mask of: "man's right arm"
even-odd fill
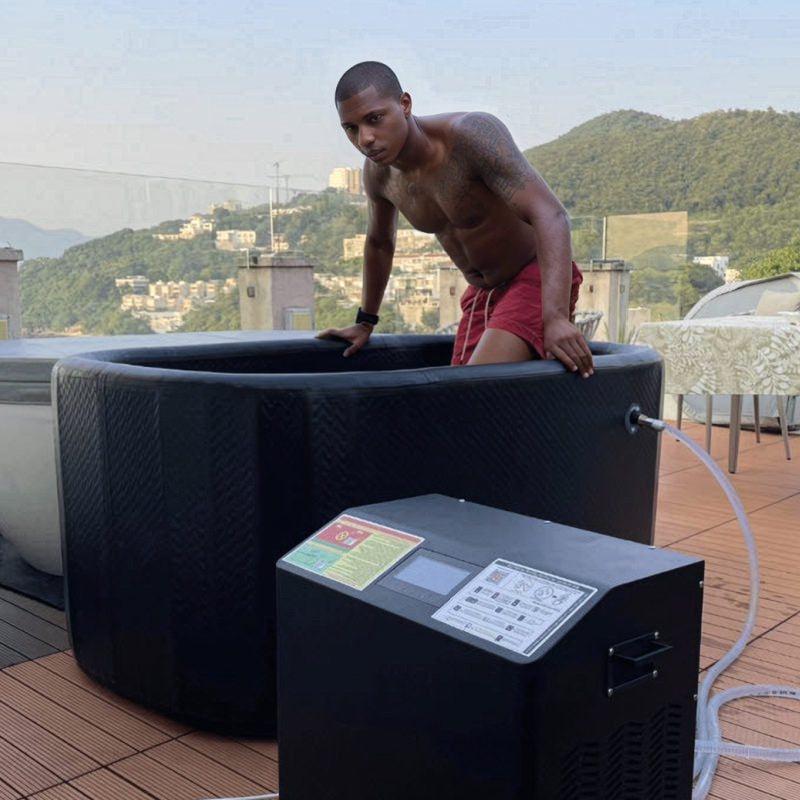
[[[368,201],[368,226],[364,251],[362,274],[362,296],[361,309],[368,314],[378,314],[391,271],[395,245],[398,212],[393,204],[378,194],[368,177],[369,171],[365,169],[365,185]],[[360,322],[344,328],[336,329],[328,329],[317,334],[317,338],[336,338],[351,342],[342,355],[349,356],[356,352],[368,341],[374,326],[368,322]]]
[[[368,200],[369,221],[365,243],[362,278],[362,310],[371,314],[378,314],[391,271],[395,247],[398,212],[394,205],[383,197],[373,197]]]

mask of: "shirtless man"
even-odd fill
[[[347,328],[323,330],[318,337],[348,340],[345,356],[353,354],[367,342],[375,325],[392,266],[398,211],[418,230],[433,233],[469,283],[461,302],[462,314],[453,354],[453,364],[495,363],[553,357],[585,378],[593,373],[592,355],[582,335],[571,320],[581,275],[572,261],[568,214],[541,177],[516,146],[504,124],[487,113],[451,113],[422,117],[413,116],[411,97],[401,87],[393,71],[379,62],[363,62],[347,70],[336,87],[335,100],[343,130],[357,149],[366,156],[362,177],[368,201],[369,220],[364,253],[362,300],[355,323]]]

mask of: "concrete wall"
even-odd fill
[[[313,273],[314,265],[311,259],[274,254],[260,257],[255,265],[240,267],[238,276],[240,301],[241,325],[243,330],[312,330],[314,301]]]
[[[454,267],[445,269],[441,267],[438,271],[439,293],[440,311],[439,326],[444,327],[458,321],[461,315],[460,299],[468,284],[459,269]]]
[[[584,280],[581,286],[577,306],[578,310],[601,310],[603,314],[595,334],[592,338],[602,341],[621,342],[625,340],[628,307],[629,303],[630,267],[624,261],[616,259],[592,260],[588,267],[581,265]]]
[[[22,251],[8,247],[0,247],[0,339],[21,338],[21,312],[19,288],[18,262],[23,259]]]

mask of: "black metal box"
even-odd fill
[[[702,603],[703,561],[682,554],[437,495],[351,508],[277,562],[278,726],[282,800],[443,800],[462,797],[539,800],[595,799],[682,800],[690,798]]]

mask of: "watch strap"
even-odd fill
[[[379,320],[379,316],[376,314],[372,314],[365,312],[359,307],[357,312],[355,324],[359,324],[363,322],[366,322],[374,326],[378,324]]]

